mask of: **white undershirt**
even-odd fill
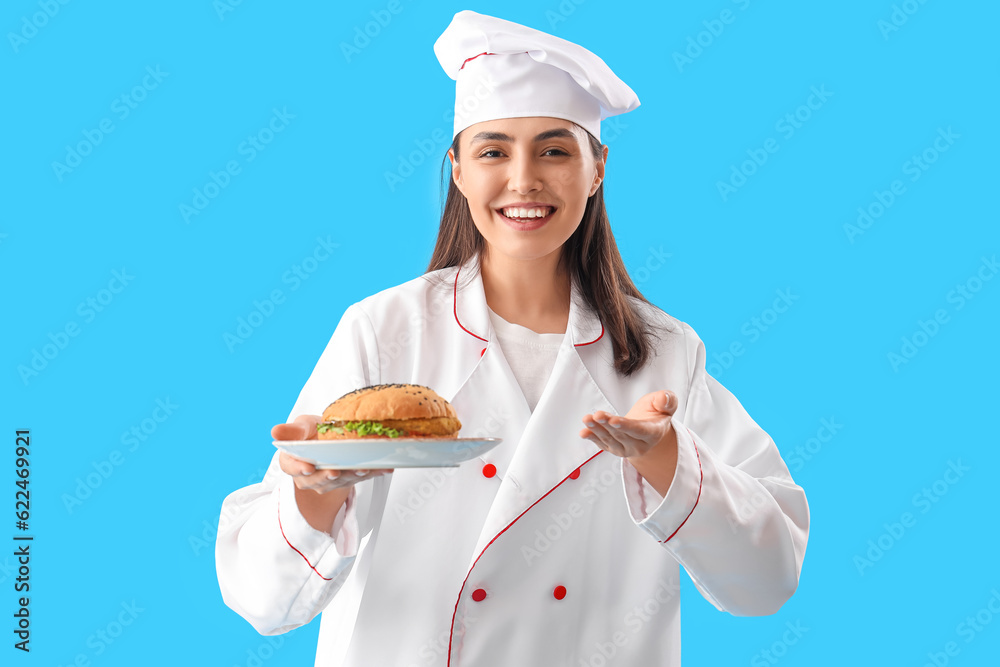
[[[537,333],[528,328],[505,320],[488,308],[490,319],[504,355],[527,401],[530,411],[534,410],[554,367],[558,351],[565,335],[564,333]]]

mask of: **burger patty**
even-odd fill
[[[404,435],[417,436],[453,436],[462,427],[459,419],[448,417],[431,418],[408,419],[402,420],[379,420],[375,423],[381,424],[384,428],[402,431]],[[347,420],[335,420],[320,423],[320,426],[327,424],[346,429],[343,434],[329,431],[319,433],[320,439],[337,439],[357,437],[354,431],[346,431]],[[390,436],[369,434],[361,437],[372,438],[382,438]]]
[[[458,431],[461,427],[459,420],[451,417],[438,417],[436,418],[396,420],[379,420],[384,427],[402,430],[414,435],[434,435],[438,436],[451,435]]]

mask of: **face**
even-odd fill
[[[459,146],[459,161],[449,149],[453,169],[452,179],[468,201],[474,223],[489,245],[490,256],[500,255],[519,260],[531,260],[547,257],[558,257],[558,251],[580,224],[588,198],[595,193],[603,179],[607,149],[604,145],[601,160],[593,158],[587,132],[571,121],[547,117],[526,117],[501,119],[477,123],[462,131]]]

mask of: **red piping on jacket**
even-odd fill
[[[482,341],[487,342],[487,339],[481,337],[473,333],[464,327],[459,320],[457,314],[457,285],[460,269],[456,271],[455,286],[453,292],[453,310],[456,321],[463,330]]]
[[[327,581],[332,581],[332,579],[324,576],[312,565],[304,554],[291,544],[287,537],[284,533],[280,517],[280,491],[279,489],[278,502],[278,517],[279,529],[288,546],[298,553],[315,573],[323,579]]]
[[[700,454],[692,433],[687,429],[692,438],[692,442],[695,448],[697,458],[699,466],[700,477],[699,484],[699,488],[695,503],[690,512],[672,534],[660,543],[665,543],[672,539],[686,522],[696,508],[701,496],[703,480],[703,471],[700,459]]]
[[[497,539],[520,519],[525,513],[531,509],[567,480],[572,478],[572,472],[555,486],[533,503],[519,515],[493,538],[489,542],[473,563],[460,589],[453,614],[449,636],[449,642],[447,664],[450,667],[451,650],[453,641],[454,625],[458,607],[461,601],[462,594],[469,577],[479,560],[485,552]],[[604,452],[603,450],[597,452],[574,470],[574,472],[581,469],[583,465],[590,462],[595,457]]]
[[[460,271],[460,267],[456,272],[455,285],[453,291],[453,311],[456,322],[462,329],[474,337],[484,342],[488,342],[487,339],[481,337],[466,329],[461,323],[457,315],[457,284]],[[583,343],[574,344],[574,347],[588,345],[595,343],[603,337],[604,331],[603,322],[601,322],[601,333],[595,340]]]

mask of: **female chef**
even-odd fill
[[[807,540],[809,516],[805,495],[791,478],[772,439],[750,418],[735,397],[705,371],[705,347],[692,328],[645,301],[625,272],[604,208],[602,187],[608,148],[600,143],[600,119],[638,107],[636,95],[596,55],[578,45],[508,21],[465,11],[458,13],[433,48],[456,88],[451,180],[434,255],[427,274],[348,306],[291,412],[288,422],[271,431],[276,440],[309,438],[325,406],[350,390],[377,383],[415,383],[431,387],[454,405],[467,437],[501,437],[500,446],[457,467],[359,471],[323,471],[285,454],[276,454],[263,481],[232,493],[225,501],[215,554],[224,601],[263,634],[284,633],[323,612],[316,665],[680,665],[679,568],[682,564],[702,595],[716,607],[736,615],[774,614],[796,589]]]

